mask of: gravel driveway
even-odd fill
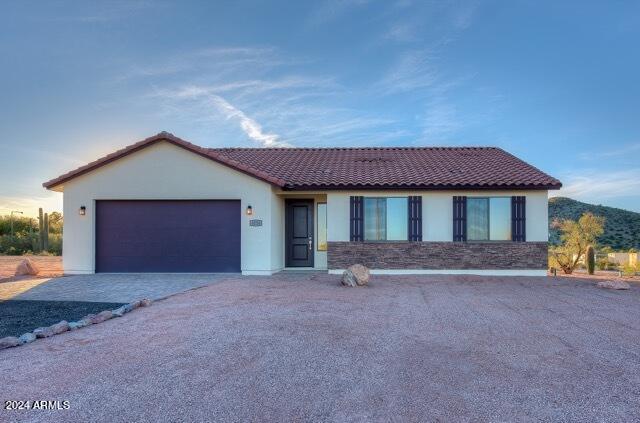
[[[233,277],[207,287],[177,295],[106,323],[0,352],[0,399],[27,399],[69,400],[70,411],[0,411],[0,420],[129,421],[319,421],[637,421],[640,416],[640,287],[624,292],[602,291],[589,282],[571,279],[456,276],[400,277],[376,276],[369,288],[341,288],[336,276],[290,274],[271,277]]]

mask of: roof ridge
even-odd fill
[[[505,151],[495,146],[420,146],[416,147],[400,146],[396,147],[207,147],[206,150],[222,151],[226,150],[259,151],[325,151],[329,150],[340,151],[376,151],[380,150],[385,151],[404,150],[408,151],[415,150],[489,150],[496,149]]]

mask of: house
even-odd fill
[[[202,148],[164,132],[113,153],[43,184],[48,189],[64,193],[64,271],[69,274],[104,272],[239,272],[257,275],[271,274],[288,268],[321,269],[337,274],[353,263],[363,263],[375,273],[449,273],[527,275],[544,275],[547,267],[548,216],[547,212],[548,190],[560,188],[562,183],[499,148],[483,147],[367,148]]]

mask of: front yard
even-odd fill
[[[369,288],[340,288],[336,275],[317,274],[282,274],[271,277],[230,277],[210,286],[179,294],[114,320],[0,352],[0,400],[27,399],[69,400],[69,411],[0,411],[0,420],[31,420],[212,421],[390,421],[637,421],[640,405],[640,290],[635,284],[630,291],[607,291],[596,288],[593,282],[564,278],[448,276],[374,276]]]
[[[36,256],[32,255],[26,256],[8,256],[0,255],[0,283],[7,279],[12,279],[15,273],[16,268],[22,259],[27,258],[31,259],[40,269],[40,273],[37,277],[53,277],[62,275],[62,256]]]

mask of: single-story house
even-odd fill
[[[350,265],[361,262],[375,273],[452,273],[518,275],[544,275],[547,267],[548,215],[548,190],[561,188],[561,182],[497,147],[329,148],[202,148],[164,131],[42,184],[48,189],[64,193],[64,271],[69,274],[104,272],[237,272],[254,275],[266,275],[286,269],[322,269],[337,274]]]

